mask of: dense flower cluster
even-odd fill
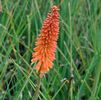
[[[57,6],[53,6],[51,9],[51,11],[48,15],[44,22],[38,38],[37,39],[35,46],[37,46],[34,49],[34,51],[32,55],[32,61],[31,59],[32,63],[38,62],[37,63],[35,67],[36,70],[41,74],[41,73],[43,74],[49,71],[49,68],[50,70],[53,66],[53,62],[55,59],[55,53],[57,45],[57,41],[59,32],[59,15],[58,10],[59,10]]]

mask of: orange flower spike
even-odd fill
[[[58,10],[59,10],[57,6],[53,6],[51,9],[51,11],[48,15],[44,22],[40,33],[35,44],[36,48],[35,46],[34,51],[32,55],[32,59],[31,62],[33,63],[37,62],[37,66],[36,64],[35,68],[41,76],[41,74],[43,74],[47,73],[49,70],[50,69],[53,67],[53,62],[55,59],[55,55],[57,44],[58,35],[59,31],[59,15]]]

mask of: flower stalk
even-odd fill
[[[39,76],[37,81],[36,90],[33,98],[34,100],[38,100],[39,93],[40,89],[41,79],[45,73],[47,73],[53,66],[53,62],[55,59],[55,54],[57,46],[57,42],[59,31],[59,14],[58,10],[59,10],[57,6],[53,6],[51,9],[50,13],[47,16],[43,24],[39,35],[35,44],[34,53],[33,51],[32,57],[32,61],[31,59],[32,64],[35,63],[37,63],[35,67],[34,67],[36,71],[37,71]]]
[[[34,93],[34,98],[32,99],[37,100],[38,100],[39,92],[40,91],[41,79],[42,78],[38,77],[36,88],[35,95]]]

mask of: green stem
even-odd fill
[[[41,78],[39,77],[37,81],[36,90],[34,96],[34,100],[38,100],[39,91],[40,91]]]
[[[72,32],[72,26],[71,19],[72,21],[71,11],[71,7],[70,3],[68,4],[69,8],[69,19],[70,23],[69,21],[70,27],[70,31],[71,45],[70,50],[71,56],[70,57],[71,67],[70,65],[71,69],[70,67],[71,78],[73,78],[74,77],[73,72],[74,68],[73,70],[73,63],[72,59],[74,58],[72,58],[73,54],[72,56],[73,51],[73,47],[72,43],[73,39]],[[70,100],[73,100],[73,79],[71,79],[70,90]]]
[[[91,95],[90,100],[96,100],[96,92],[98,88],[98,85],[101,73],[101,57],[100,60],[98,64],[99,65],[95,67],[97,67],[95,73],[95,80],[93,85],[93,89]]]
[[[70,100],[73,100],[73,82],[71,80],[71,84],[70,93],[71,98],[70,96]]]

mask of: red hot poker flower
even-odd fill
[[[40,73],[38,74],[43,74],[49,71],[49,68],[50,70],[53,66],[53,62],[55,59],[55,54],[57,45],[57,41],[59,32],[59,17],[58,8],[57,6],[53,6],[51,9],[51,11],[48,15],[44,22],[40,33],[38,38],[37,39],[35,46],[37,46],[34,49],[34,51],[32,55],[32,59],[31,62],[33,63],[37,62],[37,66],[36,64],[35,69]]]

